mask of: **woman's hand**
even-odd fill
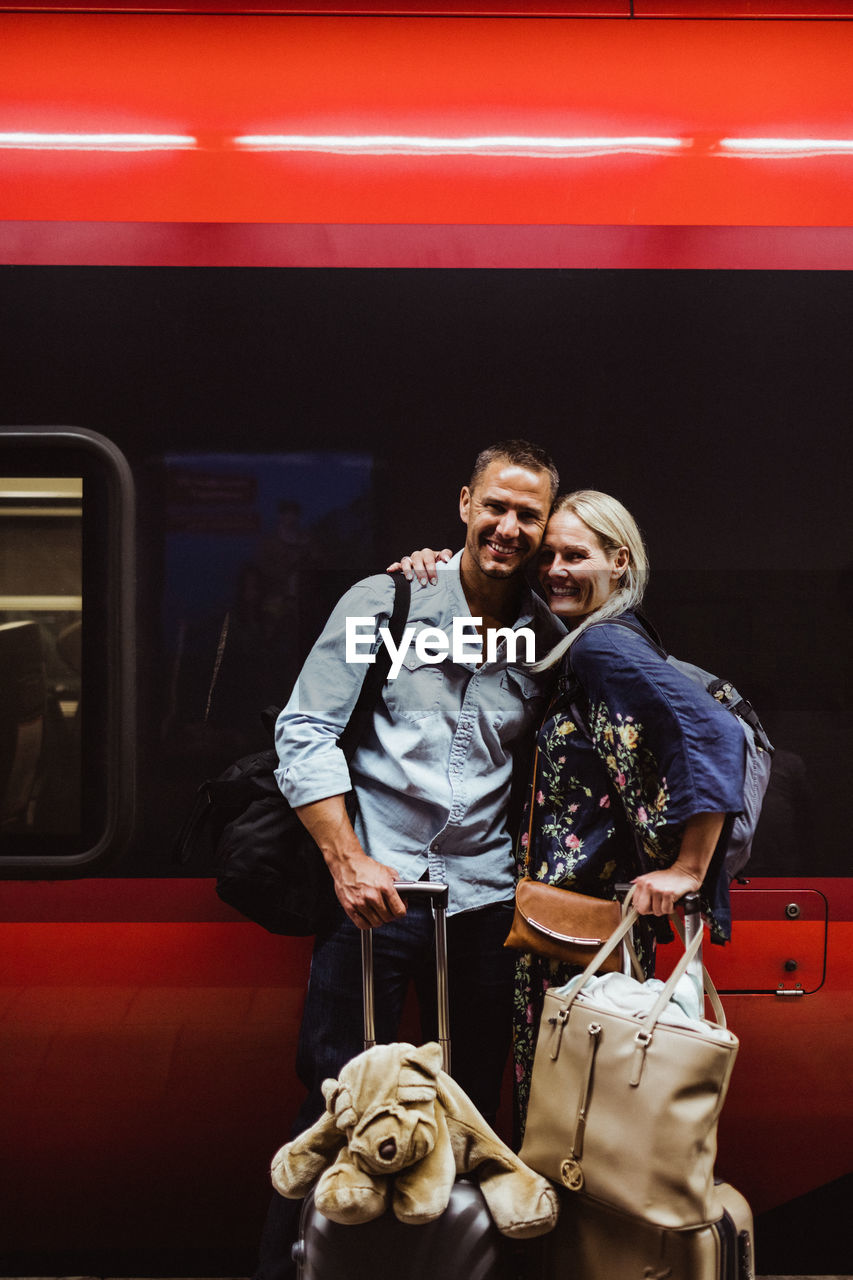
[[[685,824],[678,857],[671,867],[643,874],[634,879],[635,890],[631,905],[642,914],[666,915],[671,914],[677,901],[686,895],[700,890],[723,828],[725,815],[721,813],[700,813],[689,818]]]
[[[692,873],[674,865],[669,868],[647,873],[636,878],[633,882],[635,889],[631,904],[641,914],[650,914],[661,916],[672,914],[675,904],[687,894],[699,892],[702,882]]]
[[[447,563],[452,557],[453,552],[447,548],[437,552],[428,547],[413,552],[408,556],[404,556],[402,560],[389,565],[386,572],[393,573],[401,570],[409,581],[416,577],[421,585],[426,585],[427,581],[434,585],[437,581],[437,563]]]

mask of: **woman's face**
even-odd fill
[[[628,548],[622,547],[611,553],[606,552],[598,536],[572,511],[561,511],[551,516],[538,554],[537,569],[539,580],[552,611],[570,627],[604,604],[617,587],[629,561]]]

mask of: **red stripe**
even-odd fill
[[[17,265],[240,266],[244,267],[559,268],[825,270],[853,270],[853,227],[582,226],[358,225],[282,225],[206,223],[0,222],[0,262]]]

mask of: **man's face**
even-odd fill
[[[468,528],[462,560],[492,579],[506,578],[518,573],[535,554],[543,537],[551,505],[551,486],[549,473],[529,469],[498,459],[490,464],[472,490],[464,486],[460,499],[460,516]]]

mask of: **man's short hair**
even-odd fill
[[[534,471],[548,473],[551,485],[550,502],[553,503],[559,488],[559,475],[556,467],[548,452],[524,439],[508,439],[490,446],[480,452],[475,461],[468,487],[472,492],[487,468],[495,461],[502,461]]]

